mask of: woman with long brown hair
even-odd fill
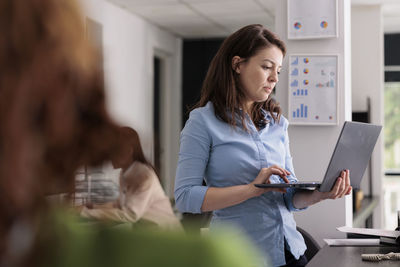
[[[177,208],[183,212],[199,213],[212,210],[211,230],[217,223],[231,223],[241,228],[254,242],[265,256],[271,258],[274,266],[303,266],[308,262],[303,254],[307,248],[301,235],[297,230],[292,212],[306,207],[328,198],[333,199],[349,194],[351,190],[348,171],[343,171],[331,192],[320,192],[316,190],[308,192],[302,192],[292,189],[257,188],[253,184],[270,183],[283,183],[298,181],[294,173],[288,138],[288,121],[282,114],[279,104],[272,97],[286,51],[285,44],[273,33],[259,24],[245,26],[231,35],[224,41],[211,63],[202,87],[201,98],[195,109],[191,111],[190,116],[181,134],[181,143],[175,185],[175,195]],[[201,186],[204,178],[208,186]]]
[[[169,198],[165,194],[153,167],[146,159],[143,152],[138,133],[133,129],[129,127],[120,127],[118,135],[118,150],[112,158],[112,164],[114,168],[121,169],[120,180],[120,196],[117,202],[101,205],[94,205],[93,208],[83,208],[80,215],[90,218],[94,218],[102,220],[109,220],[121,222],[136,222],[141,220],[155,224],[165,229],[181,229],[181,224],[173,212]]]

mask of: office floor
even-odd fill
[[[394,230],[397,226],[397,211],[400,211],[400,176],[385,176],[383,180],[384,196],[384,228],[390,230]]]

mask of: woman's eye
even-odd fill
[[[266,66],[262,66],[263,69],[271,69],[273,67]]]

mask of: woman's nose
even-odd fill
[[[277,83],[279,79],[278,77],[278,73],[276,71],[272,71],[268,78],[268,79],[269,82],[273,82]]]

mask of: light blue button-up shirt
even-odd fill
[[[269,122],[264,129],[257,129],[247,114],[246,121],[247,131],[240,125],[241,121],[237,118],[238,126],[234,128],[216,117],[211,101],[206,106],[193,110],[181,134],[179,159],[176,176],[175,187],[175,198],[177,208],[182,212],[201,213],[201,207],[208,187],[224,187],[247,184],[254,180],[262,168],[277,165],[283,167],[292,174],[287,178],[292,181],[297,181],[294,172],[289,147],[289,142],[287,130],[289,122],[282,115],[279,123],[274,121],[269,112],[264,113]],[[304,254],[306,248],[303,237],[296,229],[296,225],[291,211],[297,210],[293,205],[294,189],[288,189],[286,193],[268,192],[258,197],[254,197],[234,206],[214,211],[210,226],[211,231],[215,225],[222,223],[229,223],[238,227],[252,239],[266,257],[266,263],[270,258],[274,266],[285,265],[284,245],[285,239],[295,259]],[[273,175],[270,179],[271,183],[283,182],[279,176]],[[202,179],[206,180],[207,186],[202,186]]]

